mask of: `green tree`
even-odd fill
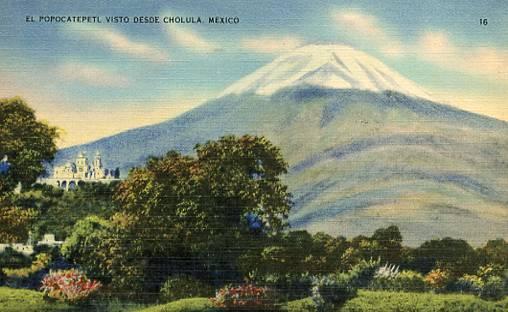
[[[426,274],[435,268],[445,270],[451,273],[453,278],[457,278],[462,276],[465,274],[474,274],[477,270],[479,265],[477,255],[475,251],[467,242],[463,240],[446,237],[446,238],[427,241],[413,251],[413,263],[409,265],[414,269]]]
[[[370,239],[377,242],[378,249],[376,251],[378,257],[383,261],[388,262],[394,264],[401,262],[402,246],[402,236],[398,227],[394,225],[385,228],[381,228],[376,230]]]
[[[41,238],[44,233],[54,233],[57,239],[62,240],[69,236],[76,222],[90,215],[96,215],[100,217],[108,219],[112,216],[115,210],[115,206],[112,198],[117,184],[114,182],[110,184],[98,183],[85,183],[76,189],[70,192],[64,191],[58,188],[46,185],[34,185],[31,189],[14,196],[16,205],[20,207],[29,208],[38,212],[37,217],[33,220],[32,231],[35,239]]]
[[[38,176],[44,173],[44,163],[52,160],[56,151],[55,140],[58,136],[57,129],[37,120],[34,111],[19,98],[15,97],[10,99],[0,99],[0,160],[0,205],[0,241],[7,241],[14,242],[26,239],[31,222],[36,215],[35,210],[16,206],[12,199],[12,192],[19,183],[25,188],[33,184]]]
[[[252,243],[259,236],[273,235],[284,229],[291,204],[290,195],[280,179],[280,175],[286,172],[287,165],[282,158],[280,151],[265,138],[245,135],[241,137],[228,136],[196,146],[197,157],[184,156],[176,152],[170,152],[165,157],[149,159],[145,167],[132,170],[127,179],[120,184],[115,198],[119,205],[119,212],[112,218],[118,233],[115,268],[123,268],[123,272],[114,275],[123,278],[113,281],[132,289],[135,284],[146,290],[154,289],[169,275],[177,273],[206,274],[218,283],[238,278],[237,259]],[[247,215],[256,216],[256,230],[249,222]],[[145,278],[128,281],[125,277],[141,274]],[[135,280],[143,280],[145,285],[139,285]]]
[[[482,265],[492,264],[501,266],[505,269],[508,269],[508,243],[506,240],[499,238],[501,239],[489,240],[484,247],[478,249],[478,252],[480,259]]]
[[[0,158],[7,156],[10,167],[7,173],[0,175],[0,195],[13,190],[19,182],[24,188],[34,183],[37,177],[44,173],[44,163],[52,160],[57,150],[55,141],[58,137],[58,132],[56,128],[52,127],[41,121],[37,120],[34,110],[29,107],[22,99],[17,97],[8,99],[0,99]]]
[[[89,216],[77,222],[73,228],[72,234],[66,239],[61,249],[62,255],[69,260],[81,266],[87,273],[89,277],[101,280],[103,282],[109,282],[111,277],[110,274],[110,268],[108,264],[108,260],[111,256],[109,249],[112,229],[110,222],[97,216]]]

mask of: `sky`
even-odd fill
[[[508,1],[307,1],[255,1],[241,0],[219,1],[125,1],[70,1],[66,0],[36,1],[1,0],[0,5],[0,97],[21,96],[35,109],[38,117],[61,129],[60,147],[83,143],[136,127],[152,124],[172,118],[217,96],[226,87],[282,54],[307,44],[346,44],[376,57],[425,89],[434,99],[463,109],[508,121]],[[202,24],[133,23],[136,16],[183,17],[202,17]],[[100,16],[102,23],[53,23],[39,22],[39,16]],[[208,24],[208,17],[238,17],[238,24]],[[128,16],[130,23],[106,23],[106,16]],[[27,22],[27,16],[32,16],[36,22]],[[482,25],[482,19],[487,19],[487,25]]]

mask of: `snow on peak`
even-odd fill
[[[281,89],[294,86],[307,85],[335,89],[353,89],[368,90],[377,92],[387,90],[392,90],[412,96],[430,99],[428,93],[411,81],[407,79],[375,58],[345,45],[308,45],[281,56],[231,85],[222,92],[221,96],[231,94],[253,93],[261,95],[270,95]]]

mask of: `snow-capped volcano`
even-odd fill
[[[414,83],[390,68],[377,59],[365,53],[343,45],[307,45],[287,54],[281,56],[225,89],[220,95],[251,93],[262,95],[270,95],[285,87],[302,86],[306,85],[334,89],[354,89],[376,91],[392,90],[412,96],[430,99],[428,93]]]

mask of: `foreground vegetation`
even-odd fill
[[[349,301],[342,307],[335,309],[335,311],[346,312],[388,312],[399,311],[432,312],[436,311],[457,312],[500,312],[508,310],[508,298],[498,302],[485,301],[470,295],[452,294],[410,293],[379,291],[360,291],[358,297]],[[51,303],[44,301],[40,292],[26,290],[12,289],[5,287],[0,287],[0,310],[7,312],[25,312],[40,311],[44,312],[75,311],[102,311],[111,312],[115,311],[158,312],[216,312],[221,310],[214,307],[208,298],[192,298],[178,300],[170,303],[143,308],[138,305],[133,305],[114,303],[93,307],[73,307],[65,304]],[[290,301],[282,310],[290,312],[312,312],[317,310],[311,298]]]
[[[22,289],[14,289],[6,287],[0,287],[0,311],[11,312],[28,312],[65,311],[69,310],[71,307],[63,303],[48,303],[43,298],[43,294],[40,292]]]
[[[335,309],[335,311],[346,312],[385,312],[404,311],[433,312],[437,311],[456,312],[500,312],[508,310],[508,299],[497,302],[484,301],[470,295],[450,294],[410,293],[375,291],[360,291],[358,297],[349,301],[342,307]],[[139,311],[140,312],[166,312],[217,311],[206,298],[193,298],[176,301],[168,304],[150,307]],[[310,298],[309,298],[289,302],[282,310],[290,312],[309,312],[316,311],[316,307]]]

